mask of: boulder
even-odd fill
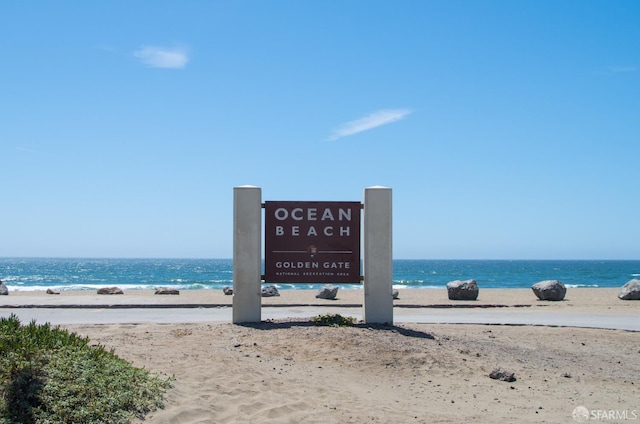
[[[618,295],[619,298],[623,300],[640,300],[640,279],[632,279],[625,284],[621,289]]]
[[[162,287],[160,287],[155,290],[155,294],[158,295],[178,295],[180,294],[179,290],[172,288]]]
[[[233,288],[229,286],[224,286],[222,290],[225,296],[226,295],[233,295]]]
[[[566,293],[566,289],[565,285],[561,282],[557,280],[546,280],[534,284],[531,287],[536,296],[541,300],[560,301],[564,299]]]
[[[280,296],[280,295],[276,287],[272,285],[273,286],[263,286],[261,290],[261,296],[264,297],[269,297]]]
[[[60,291],[52,289],[53,288],[49,288],[46,290],[46,294],[59,295],[60,293]]]
[[[318,292],[315,297],[317,298],[324,299],[335,300],[338,292],[338,287],[333,285],[324,285]]]
[[[9,293],[7,286],[1,281],[0,282],[0,295],[8,295]]]
[[[115,287],[108,287],[100,288],[97,292],[97,294],[102,295],[113,295],[124,294],[124,293],[120,288],[113,286]]]
[[[492,371],[489,375],[489,378],[507,382],[512,382],[516,381],[515,373],[507,371],[501,368],[497,368]]]
[[[459,280],[449,282],[447,285],[448,298],[451,300],[477,300],[478,295],[479,291],[476,281],[472,279],[463,281]]]
[[[392,289],[392,295],[393,299],[398,299],[399,297],[399,291],[396,289]]]

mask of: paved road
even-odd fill
[[[533,325],[597,328],[640,331],[640,322],[635,314],[611,313],[592,313],[563,311],[559,312],[528,308],[456,308],[452,309],[430,308],[403,308],[395,307],[394,312],[394,323],[431,323]],[[34,319],[40,323],[48,322],[54,325],[75,324],[149,323],[190,323],[213,322],[232,322],[232,309],[228,307],[206,308],[106,308],[93,307],[88,309],[76,308],[0,308],[0,316],[5,317],[12,313],[16,314],[24,324]],[[362,307],[300,307],[280,306],[278,307],[263,307],[261,313],[263,319],[297,318],[303,319],[322,314],[342,314],[362,319]]]

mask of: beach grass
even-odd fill
[[[349,316],[343,316],[340,314],[326,314],[322,315],[319,315],[312,318],[313,324],[317,326],[330,326],[334,327],[347,326],[353,326],[356,322],[356,318]]]
[[[68,422],[125,424],[163,406],[163,394],[171,385],[172,378],[162,378],[144,369],[137,368],[100,345],[91,345],[89,339],[48,324],[39,325],[34,321],[24,326],[15,315],[0,319],[0,423],[38,424]]]

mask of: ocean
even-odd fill
[[[0,258],[0,278],[11,291],[41,291],[51,288],[59,290],[95,290],[101,287],[118,286],[124,290],[151,289],[158,287],[172,287],[181,290],[204,289],[220,289],[233,284],[232,259],[143,259],[21,258]],[[569,287],[620,287],[632,278],[640,278],[640,260],[393,260],[393,287],[398,288],[444,288],[449,281],[475,279],[480,288],[528,288],[533,284],[542,280],[557,279]],[[324,284],[275,284],[279,289],[304,290],[317,289]],[[339,284],[342,289],[359,289],[361,284]]]

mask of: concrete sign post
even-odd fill
[[[261,322],[261,235],[262,227],[261,188],[253,186],[234,187],[234,225],[233,260],[233,286],[234,290],[232,318],[234,324],[256,322]]]
[[[364,189],[364,295],[363,314],[365,323],[393,323],[393,308],[392,285],[393,275],[392,266],[392,189],[384,187],[375,186]]]

